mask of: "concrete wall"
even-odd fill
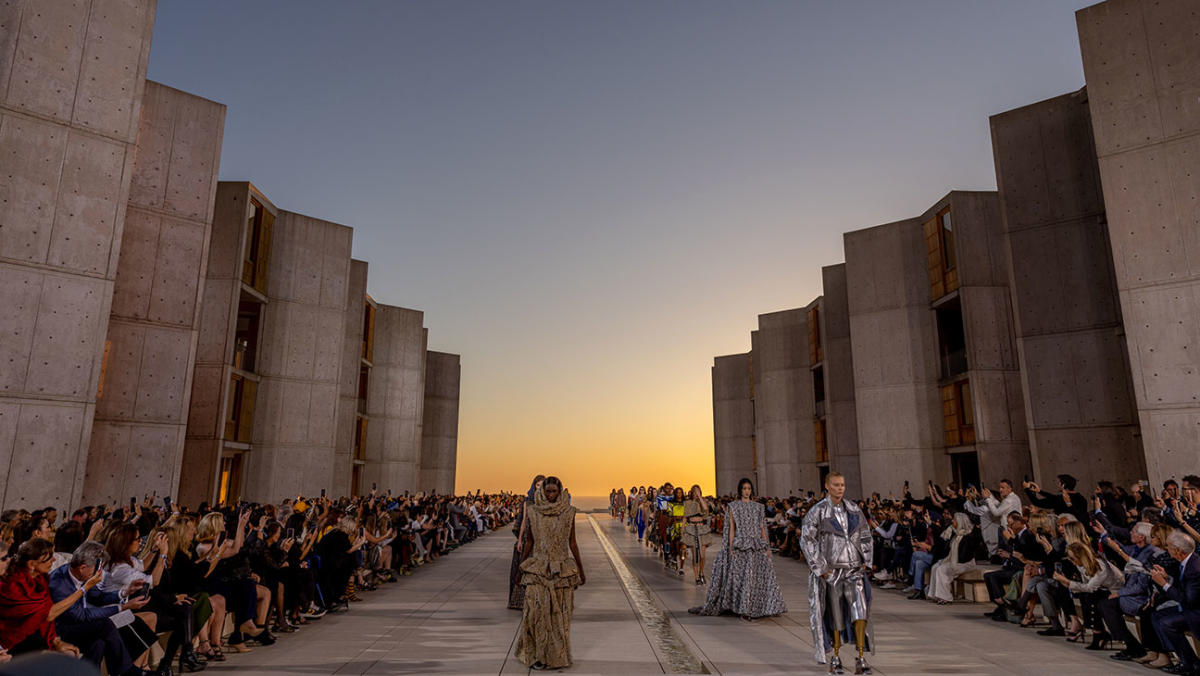
[[[202,295],[226,106],[152,82],[147,82],[143,99],[129,202],[126,212],[108,330],[108,358],[97,403],[83,491],[83,503],[123,502],[128,496],[154,491],[161,495],[176,496],[181,468]]]
[[[1200,13],[1195,0],[1111,0],[1076,13],[1092,118],[1120,306],[1125,320],[1126,340],[1149,477],[1153,483],[1195,472],[1200,439]]]
[[[1075,474],[1086,488],[1102,477],[1128,483],[1145,475],[1124,343],[1121,311],[1118,303],[1086,92],[1080,91],[993,116],[991,126],[998,187],[1009,254],[1011,297],[1034,475],[1044,484],[1053,485],[1053,475],[1065,471]]]
[[[362,480],[367,483],[377,482],[381,491],[390,489],[395,493],[415,491],[418,480],[425,394],[424,378],[427,334],[423,326],[423,312],[381,304],[377,308],[373,367],[369,386],[367,408],[368,418],[366,456]]]
[[[809,359],[806,310],[800,308],[759,315],[757,331],[752,332],[752,344],[754,384],[755,434],[758,461],[759,495],[780,497],[797,494],[816,486],[819,480],[816,469],[813,422],[814,407]]]
[[[0,301],[0,415],[0,504],[4,507],[69,507],[80,502],[125,213],[145,74],[156,7],[154,0],[102,0],[52,3],[16,0],[0,4],[0,155],[5,169],[0,177]]]
[[[821,300],[820,327],[826,402],[826,438],[831,470],[845,474],[848,495],[855,497],[863,495],[859,450],[858,428],[854,376],[854,363],[852,350],[845,264],[822,267],[823,296]],[[816,487],[818,493],[823,487]]]
[[[444,494],[454,493],[455,487],[460,394],[461,368],[459,355],[428,351],[425,358],[425,372],[422,441],[420,459],[419,480],[416,490]]]
[[[243,288],[241,275],[250,198],[256,199],[269,213],[278,216],[278,208],[248,182],[221,182],[217,186],[200,311],[200,318],[185,445],[177,501],[194,509],[201,501],[210,501],[215,495],[223,443],[229,383],[232,372],[237,315]]]
[[[930,479],[946,478],[948,472],[943,443],[941,405],[937,389],[939,371],[936,331],[930,306],[930,289],[921,219],[911,219],[844,234],[848,305],[863,494],[898,492],[906,479],[918,487]]]
[[[353,454],[358,406],[359,379],[363,360],[362,353],[364,305],[366,298],[368,263],[354,259],[351,264],[344,318],[344,341],[342,351],[337,419],[336,448],[331,489],[334,495],[349,495],[352,487]]]
[[[301,493],[311,495],[332,487],[340,374],[345,336],[345,317],[350,271],[352,228],[282,210],[274,225],[267,287],[269,296],[258,359],[259,385],[249,466],[243,492],[247,499],[276,501],[283,496]]]
[[[737,483],[743,476],[756,480],[755,442],[755,428],[753,388],[752,353],[715,357],[712,370],[714,437],[714,447],[716,474],[716,495],[732,494],[736,491]]]
[[[1031,465],[1008,277],[1009,262],[998,192],[953,191],[921,217],[922,223],[934,217],[943,208],[949,205],[954,229],[959,287],[958,291],[962,312],[975,425],[976,451],[982,481],[993,486],[1002,478],[1018,481],[1031,471]]]

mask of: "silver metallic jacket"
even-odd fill
[[[846,528],[834,517],[835,509],[827,497],[814,505],[805,516],[802,527],[801,544],[810,570],[809,591],[810,624],[813,633],[814,655],[818,664],[824,664],[827,647],[827,632],[846,630],[846,620],[866,620],[869,611],[868,584],[862,568],[873,562],[873,540],[867,520],[860,508],[852,501],[844,500]],[[874,635],[869,623],[867,628],[869,648],[874,652]],[[832,596],[837,603],[826,616],[826,606]],[[832,620],[833,626],[827,626],[826,619]],[[822,576],[827,572],[832,573],[828,579]]]

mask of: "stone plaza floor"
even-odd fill
[[[814,664],[807,613],[807,569],[795,560],[775,558],[776,569],[789,607],[787,615],[748,623],[737,618],[690,616],[685,610],[703,602],[703,588],[692,584],[690,568],[684,578],[664,570],[659,560],[606,515],[580,516],[576,531],[589,582],[577,591],[571,641],[576,665],[562,673],[631,675],[673,673],[768,674],[825,673],[825,667]],[[329,616],[297,633],[281,636],[276,646],[230,656],[227,662],[211,665],[205,673],[270,674],[515,674],[529,671],[512,656],[520,612],[505,609],[513,538],[506,529],[483,537],[398,582],[369,593],[346,614]],[[872,617],[879,650],[869,660],[881,676],[912,674],[1094,674],[1151,673],[1140,666],[1113,662],[1106,651],[1095,653],[1059,639],[1043,638],[1026,629],[983,619],[983,605],[963,603],[940,607],[926,602],[908,601],[894,591],[876,593]]]

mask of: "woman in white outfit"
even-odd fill
[[[975,559],[977,550],[983,545],[982,534],[974,528],[967,513],[955,513],[953,524],[942,533],[942,539],[950,541],[949,552],[945,557],[933,564],[931,571],[930,597],[940,605],[951,603],[953,599],[952,583],[958,576],[977,567]]]

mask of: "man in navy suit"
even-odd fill
[[[118,592],[102,592],[94,587],[99,581],[99,572],[104,550],[100,542],[86,541],[75,550],[69,563],[52,571],[49,577],[50,597],[57,603],[69,597],[77,600],[55,620],[56,630],[63,639],[79,647],[83,658],[99,667],[102,658],[107,665],[108,673],[124,676],[140,676],[146,672],[135,665],[111,617],[125,610],[137,611],[149,601],[148,596],[129,600],[128,594],[136,591],[144,584],[140,581],[133,583],[129,589]]]
[[[1178,607],[1163,608],[1154,612],[1151,619],[1154,628],[1166,650],[1174,652],[1179,661],[1176,665],[1162,668],[1166,673],[1192,675],[1200,674],[1200,662],[1184,634],[1190,629],[1194,632],[1200,629],[1200,559],[1195,552],[1195,542],[1184,531],[1175,531],[1168,537],[1167,552],[1181,564],[1178,579],[1172,580],[1161,566],[1156,565],[1151,572],[1151,579],[1161,587],[1166,597],[1178,603]]]

